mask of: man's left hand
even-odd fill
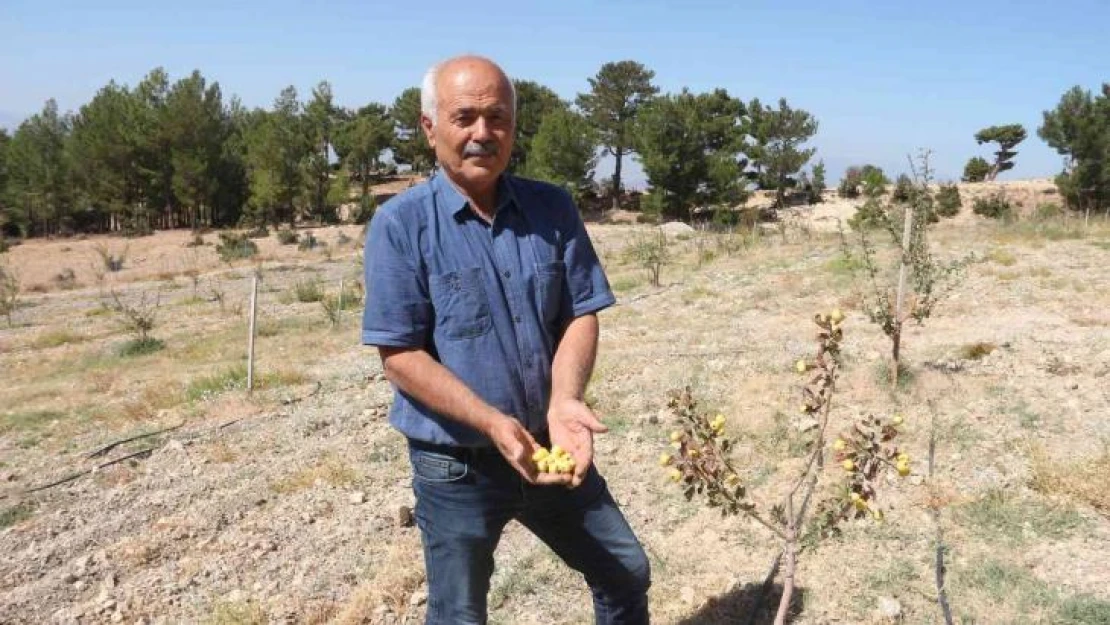
[[[593,434],[598,433],[606,433],[608,429],[582,400],[569,399],[553,400],[548,413],[548,423],[552,446],[558,445],[568,452],[575,460],[575,468],[569,487],[574,488],[581,484],[593,460]]]

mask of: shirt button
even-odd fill
[[[513,319],[515,323],[521,323],[521,318],[519,315],[515,315],[513,318]]]
[[[511,272],[507,270],[503,272],[503,277],[507,279],[511,277]]]

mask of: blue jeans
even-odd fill
[[[528,528],[570,566],[582,574],[591,591],[597,625],[645,625],[649,622],[647,598],[651,570],[645,553],[613,499],[602,476],[591,466],[584,482],[574,490],[559,486],[538,487],[526,483],[495,449],[450,448],[409,441],[416,506],[415,515],[422,534],[429,592],[426,625],[466,625],[487,623],[487,596],[494,567],[493,553],[508,522],[515,519]]]

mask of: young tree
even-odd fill
[[[583,191],[589,187],[596,161],[597,140],[588,123],[578,114],[565,108],[554,110],[544,117],[532,141],[524,172],[528,176],[548,181],[563,187],[578,201]]]
[[[751,138],[746,152],[754,168],[754,178],[761,188],[776,190],[776,206],[781,208],[785,203],[785,191],[796,184],[795,176],[816,152],[815,148],[801,149],[802,145],[814,136],[818,127],[818,121],[806,111],[792,109],[784,98],[779,100],[777,109],[762,105],[758,99],[753,99],[747,108],[748,117],[745,131]]]
[[[986,177],[986,181],[994,181],[999,173],[1014,168],[1012,159],[1018,153],[1012,149],[1026,138],[1027,134],[1023,126],[1019,124],[1007,124],[1009,125],[987,127],[976,133],[975,138],[978,144],[991,143],[997,143],[1000,149],[995,152],[995,162],[991,165]]]
[[[626,60],[617,62],[610,62],[603,65],[596,76],[589,78],[590,92],[577,95],[576,103],[596,131],[606,154],[614,156],[615,164],[611,190],[614,210],[620,207],[621,180],[623,157],[634,152],[634,139],[632,131],[641,107],[651,100],[659,89],[651,83],[655,73],[636,61]]]
[[[554,112],[568,110],[567,104],[562,101],[555,92],[545,86],[535,82],[526,80],[513,80],[516,94],[515,141],[509,164],[510,172],[528,172],[528,164],[534,141],[545,118]]]
[[[962,178],[963,182],[981,182],[987,179],[991,169],[990,164],[983,158],[977,156],[969,159],[965,166]]]
[[[652,200],[667,216],[690,219],[692,208],[699,204],[732,204],[740,199],[746,190],[738,155],[743,151],[743,134],[741,130],[745,109],[743,102],[728,95],[727,91],[719,89],[711,93],[697,94],[685,91],[656,98],[643,108],[636,126],[637,145],[645,173],[652,188]]]
[[[1044,124],[1037,130],[1040,137],[1066,159],[1064,169],[1056,179],[1057,186],[1070,207],[1086,211],[1104,209],[1110,213],[1110,83],[1103,83],[1100,95],[1095,96],[1077,86],[1064,93],[1055,109],[1043,112]]]
[[[389,112],[394,124],[395,136],[392,148],[393,158],[397,163],[410,166],[415,173],[425,173],[431,170],[435,162],[434,150],[429,145],[420,125],[421,111],[420,88],[412,87],[405,90],[395,100]]]

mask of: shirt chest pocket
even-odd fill
[[[429,288],[435,315],[436,325],[447,339],[462,339],[473,338],[484,334],[490,330],[492,326],[489,303],[480,268],[475,267],[429,276]]]
[[[536,282],[537,296],[540,313],[545,322],[549,324],[553,323],[559,318],[563,305],[563,291],[566,267],[563,261],[536,264]]]

